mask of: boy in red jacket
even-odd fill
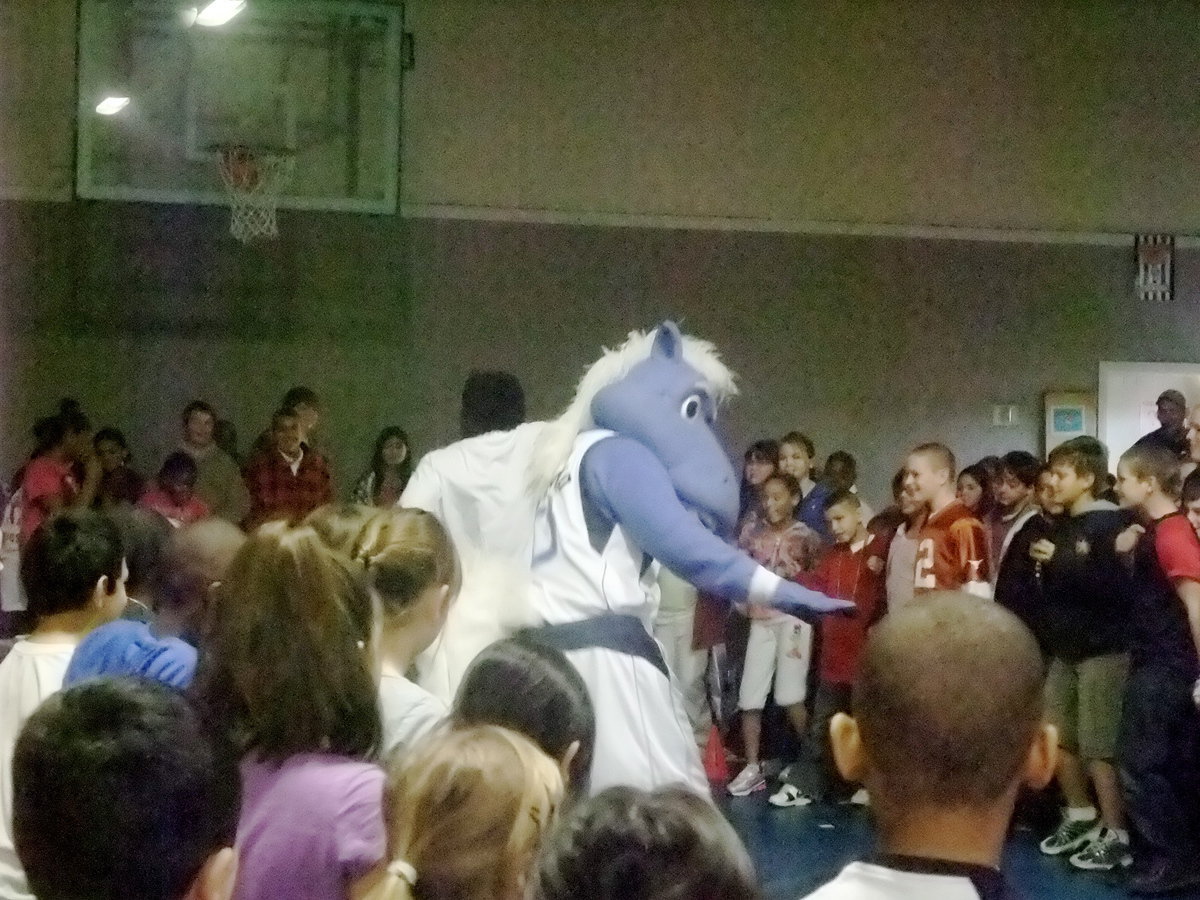
[[[781,807],[809,805],[815,798],[825,803],[849,799],[855,790],[838,776],[830,750],[829,727],[834,714],[850,710],[851,692],[869,628],[883,613],[883,540],[872,537],[863,521],[861,503],[856,494],[844,490],[831,497],[824,515],[835,544],[824,553],[813,573],[799,573],[794,579],[808,587],[857,604],[857,613],[852,617],[827,617],[820,622],[819,681],[814,704],[814,710],[804,749],[805,762],[798,776],[799,784],[785,783],[769,799],[773,805]]]

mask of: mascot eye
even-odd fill
[[[699,395],[690,395],[683,403],[681,409],[681,414],[684,419],[689,420],[696,419],[702,411],[702,403]]]

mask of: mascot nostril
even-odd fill
[[[587,370],[569,407],[556,421],[525,426],[511,433],[512,452],[504,455],[504,435],[486,435],[436,452],[419,466],[402,501],[441,515],[456,541],[498,530],[509,543],[528,528],[531,584],[526,617],[538,624],[527,635],[564,651],[588,685],[597,717],[591,788],[593,792],[618,784],[650,789],[680,782],[707,793],[707,782],[679,694],[651,632],[657,604],[656,572],[660,563],[707,593],[731,602],[755,601],[807,619],[826,613],[852,610],[854,606],[781,579],[717,536],[732,532],[738,504],[737,479],[712,425],[721,402],[736,393],[733,376],[710,343],[684,335],[669,321],[649,333],[636,332]],[[446,497],[463,495],[448,459],[436,459],[451,450],[458,470],[473,465],[472,480],[490,485],[490,510],[503,517],[503,526],[472,520],[457,528],[451,521],[463,510],[446,508]],[[478,610],[504,605],[496,597],[471,599],[466,583],[457,607]],[[457,640],[453,614],[443,641],[443,655],[453,655]],[[461,547],[465,557],[487,555],[490,547]],[[525,470],[517,488],[512,479],[519,466]]]

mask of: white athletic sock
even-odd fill
[[[1068,807],[1065,811],[1066,821],[1091,821],[1096,819],[1098,815],[1097,807],[1091,806],[1086,807]]]

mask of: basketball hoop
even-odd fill
[[[219,170],[229,198],[231,210],[231,234],[242,243],[248,243],[257,238],[274,238],[278,236],[276,215],[280,194],[290,181],[294,168],[294,154],[287,151],[257,151],[244,145],[224,145],[216,148],[219,159]]]

